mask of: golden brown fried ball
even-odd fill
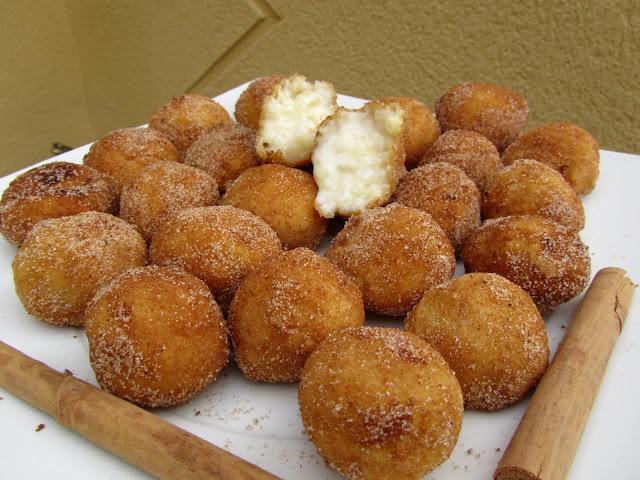
[[[589,282],[591,265],[588,249],[582,242],[576,233],[546,218],[533,215],[522,215],[489,220],[469,236],[463,247],[461,255],[467,272],[492,272],[503,276],[525,290],[530,295],[543,315],[549,314],[559,305],[569,300],[582,292]]]
[[[461,130],[451,130],[442,134],[426,151],[420,163],[421,166],[433,163],[444,162],[452,164],[458,167],[483,191],[488,177],[503,166],[498,152],[493,144],[487,139],[476,132]]]
[[[529,295],[518,286],[499,275],[488,273],[470,273],[462,276],[427,292],[406,319],[406,329],[416,334],[439,351],[455,373],[461,386],[466,408],[485,410],[498,410],[521,400],[538,382],[548,365],[549,349],[544,321]]]
[[[406,174],[400,181],[394,193],[394,201],[404,205],[422,210],[430,214],[443,230],[456,250],[460,249],[467,236],[480,225],[480,214],[481,194],[472,180],[460,169],[454,165],[446,163],[434,163],[417,168]]]
[[[275,231],[285,248],[307,247],[315,248],[323,237],[326,231],[327,220],[321,217],[313,206],[318,189],[312,175],[300,170],[280,165],[270,164],[251,168],[245,171],[234,181],[221,200],[221,205],[229,205],[249,211],[261,218]]]
[[[331,333],[311,355],[305,365],[299,387],[299,400],[302,420],[308,435],[326,462],[347,478],[355,480],[417,480],[434,469],[448,458],[457,441],[463,417],[463,401],[460,386],[454,374],[439,353],[430,345],[411,333],[389,328],[357,327]]]
[[[583,206],[578,196],[566,182],[560,173],[545,165],[535,160],[518,160],[489,177],[482,207],[483,217],[488,219],[513,215],[535,214],[546,217],[563,225],[572,230],[579,231],[584,227],[585,218]]]
[[[361,292],[353,281],[329,261],[306,248],[298,248],[283,253],[267,261],[258,269],[248,274],[242,282],[230,306],[229,313],[236,362],[246,377],[254,381],[273,382],[297,382],[307,357],[330,332],[364,324],[365,315]]]
[[[441,126],[444,131],[458,129],[475,131],[487,138],[495,145],[498,150],[502,151],[516,139],[526,124],[529,110],[527,102],[520,94],[496,84],[486,83],[463,83],[455,86],[439,99],[436,106],[436,114]]]
[[[136,181],[126,186],[122,192],[120,204],[120,217],[138,228],[148,243],[151,239],[158,227],[174,214],[186,208],[214,205],[218,200],[219,196],[217,185],[214,179],[206,173],[196,168],[175,162],[157,162],[144,169]]]
[[[41,220],[73,215],[87,211],[95,211],[116,214],[118,210],[117,193],[115,185],[111,178],[89,167],[66,162],[53,162],[29,170],[13,180],[4,192],[0,204],[0,230],[11,243],[19,246],[33,226]]]
[[[216,125],[209,131],[196,140],[187,151],[183,163],[202,169],[215,179],[219,188],[220,192],[224,192],[238,175],[248,168],[258,165],[255,153],[255,132],[247,127],[237,123]]]
[[[541,125],[527,132],[517,139],[503,154],[503,160],[506,166],[519,159],[533,159],[541,162],[560,172],[572,188],[580,195],[585,195],[592,192],[599,174],[599,144],[591,134],[577,125],[571,123],[555,122]]]
[[[260,218],[247,211],[228,206],[209,206],[184,209],[176,214],[158,228],[152,240],[149,251],[151,262],[159,265],[180,267],[195,275],[205,282],[222,308],[227,308],[238,286],[247,273],[257,268],[265,260],[281,251],[281,244],[275,232]]]
[[[108,214],[96,212],[85,212],[76,215],[41,221],[30,231],[13,261],[13,273],[16,292],[27,312],[44,321],[57,325],[83,326],[84,322],[84,310],[97,290],[119,273],[130,268],[146,265],[146,244],[135,228],[118,218]]]
[[[235,106],[235,117],[237,121],[254,130],[257,130],[259,125],[262,111],[262,105],[265,98],[273,93],[274,89],[281,81],[285,79],[285,76],[277,74],[261,77],[253,81],[243,92],[238,99]]]
[[[354,279],[362,290],[365,308],[376,313],[398,316],[405,315],[418,301],[425,291],[450,279],[454,273],[455,265],[454,251],[444,232],[428,213],[395,203],[388,206],[367,210],[358,216],[352,217],[334,239],[326,253],[326,257]]]
[[[222,313],[205,284],[196,277],[181,270],[154,266],[131,269],[116,277],[98,292],[86,310],[86,328],[91,364],[100,385],[111,393],[144,407],[170,407],[189,400],[214,380],[227,361],[229,349],[226,329]]]
[[[405,113],[404,145],[406,154],[405,163],[407,169],[411,169],[417,166],[425,152],[426,148],[434,142],[441,133],[440,125],[431,110],[423,103],[415,98],[407,97],[384,97],[378,101],[384,103],[397,103],[404,109]]]
[[[175,147],[168,138],[156,131],[148,128],[124,128],[111,132],[92,145],[90,150],[84,158],[83,163],[112,177],[119,193],[124,185],[128,184],[135,180],[143,169],[153,163],[160,161],[179,161],[180,157]]]
[[[217,102],[211,98],[198,95],[188,94],[172,98],[171,102],[160,107],[149,120],[149,127],[162,133],[171,140],[182,157],[194,141],[217,124],[232,123],[231,118],[225,109]]]

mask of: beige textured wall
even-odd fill
[[[528,98],[532,112],[529,125],[556,119],[575,121],[591,131],[605,148],[640,153],[640,9],[636,0],[544,1],[447,2],[411,0],[399,2],[333,0],[310,2],[283,0],[195,0],[188,2],[161,2],[122,0],[69,0],[65,2],[33,2],[0,7],[0,13],[9,30],[1,27],[0,56],[10,68],[2,74],[0,85],[13,94],[0,100],[1,139],[14,162],[31,163],[44,155],[51,140],[62,140],[77,144],[114,128],[144,122],[155,107],[174,95],[189,91],[214,95],[237,84],[266,73],[298,71],[312,77],[331,80],[344,93],[368,97],[395,94],[416,96],[431,105],[449,86],[463,80],[494,81],[520,91]],[[51,79],[55,69],[62,70],[64,81]]]
[[[50,156],[52,142],[57,141],[72,145],[77,145],[88,140],[93,134],[87,122],[87,110],[83,86],[73,38],[69,26],[64,2],[60,0],[31,0],[27,1],[4,1],[0,3],[0,175]]]

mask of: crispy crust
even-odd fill
[[[87,211],[96,211],[117,215],[118,203],[115,183],[110,177],[90,167],[66,162],[53,162],[30,170],[22,174],[12,181],[3,194],[0,203],[0,230],[11,243],[20,245],[34,225],[43,220],[78,214]]]
[[[441,126],[444,131],[455,129],[471,130],[479,133],[489,139],[499,151],[503,151],[507,146],[515,140],[526,124],[529,110],[527,102],[520,94],[496,84],[486,83],[462,83],[453,87],[438,100],[436,107],[436,114]]]
[[[235,106],[235,117],[238,122],[254,130],[258,130],[264,99],[271,94],[279,83],[287,77],[277,74],[267,76],[261,77],[253,81],[243,92],[238,99]]]
[[[580,195],[589,194],[595,186],[599,173],[599,144],[591,134],[577,125],[566,122],[553,122],[541,125],[527,132],[517,139],[503,154],[503,162],[508,165],[519,159],[533,159],[543,163],[560,172],[570,186]]]

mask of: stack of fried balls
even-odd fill
[[[16,291],[28,314],[53,325],[85,327],[90,349],[89,358],[99,384],[111,393],[147,408],[175,406],[189,400],[216,379],[232,354],[243,375],[255,382],[299,382],[299,406],[306,433],[328,464],[349,479],[419,479],[449,458],[460,433],[464,409],[499,410],[523,399],[537,384],[548,365],[549,349],[544,316],[582,292],[590,278],[590,257],[578,234],[586,222],[580,196],[591,192],[598,176],[599,145],[589,133],[572,123],[547,123],[523,133],[529,110],[523,95],[489,82],[456,84],[438,100],[434,114],[422,101],[407,97],[383,97],[354,110],[338,107],[334,85],[297,75],[268,75],[251,83],[236,102],[235,119],[215,100],[195,95],[178,96],[154,113],[147,127],[115,130],[94,143],[81,164],[50,162],[19,175],[4,192],[0,205],[0,228],[7,240],[19,247],[12,266]],[[404,329],[365,326],[365,311],[404,319]],[[462,260],[466,273],[453,279],[457,258]]]

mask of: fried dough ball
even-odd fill
[[[209,131],[197,139],[186,152],[183,163],[202,169],[214,178],[219,188],[220,192],[224,192],[238,175],[248,168],[258,165],[255,153],[255,131],[237,123],[216,125]]]
[[[117,213],[118,208],[116,188],[112,179],[92,168],[67,162],[53,162],[29,170],[15,178],[4,192],[0,201],[0,230],[11,243],[20,245],[34,225],[42,220],[72,215],[88,211],[96,211],[113,214]]]
[[[433,143],[441,133],[440,125],[431,110],[423,103],[415,98],[407,97],[384,97],[378,101],[386,104],[393,103],[397,103],[404,109],[405,113],[404,147],[406,156],[405,163],[407,169],[411,169],[417,166],[421,159],[427,147]]]
[[[463,400],[460,386],[454,374],[439,353],[431,346],[412,333],[390,328],[356,327],[331,333],[309,357],[302,374],[299,389],[299,401],[302,419],[306,432],[326,462],[347,478],[355,480],[417,480],[434,469],[449,457],[457,441],[463,417]]]
[[[510,165],[498,171],[489,178],[482,208],[484,218],[494,218],[515,215],[533,214],[543,216],[559,223],[572,230],[579,231],[584,227],[585,218],[583,206],[577,194],[566,182],[560,173],[536,160],[516,160]]]
[[[90,361],[98,382],[103,388],[120,397],[144,407],[170,407],[189,400],[214,380],[227,361],[229,351],[227,334],[222,313],[205,284],[193,275],[178,269],[150,266],[129,270],[117,276],[106,286],[100,289],[86,310],[86,330],[89,346]]]
[[[365,313],[361,293],[353,281],[329,261],[306,248],[298,248],[283,253],[267,261],[259,268],[246,276],[237,291],[229,310],[229,315],[236,362],[246,377],[254,381],[271,382],[297,382],[307,357],[331,331],[363,325]]]
[[[318,214],[314,207],[314,201],[318,190],[312,175],[300,170],[280,165],[271,164],[250,168],[241,174],[227,191],[221,201],[222,205],[229,205],[249,211],[264,220],[276,233],[286,249],[301,247],[315,248],[323,237],[326,231],[327,221]]]
[[[260,119],[256,134],[256,153],[264,163],[278,163],[293,167],[301,167],[309,164],[317,130],[322,121],[337,109],[335,88],[330,83],[322,81],[308,81],[303,75],[291,75],[275,85],[272,92],[264,98]]]
[[[84,312],[87,305],[98,289],[119,273],[130,268],[146,265],[146,244],[135,228],[119,218],[101,212],[85,212],[76,215],[41,221],[30,231],[13,261],[13,273],[16,292],[27,312],[46,322],[57,325],[80,326],[84,325]]]
[[[282,75],[275,74],[267,76],[261,77],[251,82],[247,88],[242,93],[238,99],[235,106],[235,117],[237,121],[254,130],[257,130],[259,126],[263,103],[265,98],[273,93],[276,86],[287,77]]]
[[[576,233],[546,218],[533,215],[504,217],[486,221],[482,226],[469,236],[463,247],[461,255],[467,272],[492,272],[503,276],[525,290],[530,295],[543,315],[549,314],[559,305],[581,293],[588,284],[590,277],[591,263],[587,248]]]
[[[490,273],[470,273],[462,276],[427,292],[406,319],[406,329],[416,334],[439,351],[455,373],[461,386],[466,409],[497,410],[519,401],[538,383],[548,365],[549,351],[546,329],[543,319],[529,295],[518,286],[501,276]]]
[[[397,103],[387,105],[372,101],[359,110],[347,110],[341,108],[323,122],[319,129],[312,156],[313,174],[319,189],[315,204],[316,209],[324,218],[333,218],[336,214],[345,217],[360,213],[364,210],[382,205],[388,201],[396,187],[399,180],[406,171],[404,165],[403,129],[405,113]]]
[[[196,168],[175,162],[157,162],[144,169],[136,181],[126,186],[122,192],[120,204],[120,217],[138,228],[148,243],[151,239],[158,227],[174,214],[186,208],[212,205],[216,203],[219,198],[218,188],[214,179],[206,173]]]
[[[448,280],[453,276],[455,265],[454,251],[444,232],[428,213],[395,203],[388,206],[365,211],[361,215],[352,217],[333,240],[325,256],[355,280],[362,290],[365,307],[372,312],[402,317],[416,304],[424,292],[435,286]]]
[[[182,157],[194,141],[217,124],[224,124],[233,122],[225,109],[216,101],[208,97],[190,94],[175,97],[168,103],[160,107],[149,120],[149,127],[162,133],[171,140]]]
[[[404,205],[422,210],[430,214],[443,230],[456,250],[460,249],[467,236],[480,225],[480,214],[481,194],[472,180],[460,169],[454,165],[446,163],[434,163],[417,168],[407,173],[400,181],[394,193],[394,201]]]
[[[580,195],[585,195],[592,192],[599,174],[599,144],[591,134],[575,124],[563,122],[556,122],[541,125],[527,132],[517,139],[503,154],[503,160],[506,166],[519,159],[533,159],[541,162],[553,168],[561,173],[569,185]]]
[[[482,192],[485,188],[487,178],[503,166],[498,152],[493,144],[487,139],[476,132],[461,130],[450,130],[442,134],[426,151],[420,163],[421,166],[433,163],[444,162],[452,164],[460,168],[470,177]]]
[[[527,102],[520,94],[496,84],[486,83],[463,83],[455,86],[439,99],[436,106],[436,114],[441,126],[444,131],[458,129],[475,131],[487,138],[495,145],[498,150],[502,151],[516,139],[526,124],[529,110]]]
[[[90,150],[84,158],[83,163],[110,176],[114,180],[119,194],[123,186],[128,184],[135,180],[143,169],[153,163],[160,161],[179,161],[180,157],[175,147],[168,138],[156,131],[148,128],[124,128],[110,132],[92,145]]]
[[[180,267],[193,274],[205,282],[222,308],[226,310],[238,286],[247,273],[257,268],[265,260],[281,251],[281,244],[275,232],[260,218],[247,211],[229,206],[209,206],[184,209],[176,214],[158,228],[152,240],[149,251],[151,262],[158,265]]]

